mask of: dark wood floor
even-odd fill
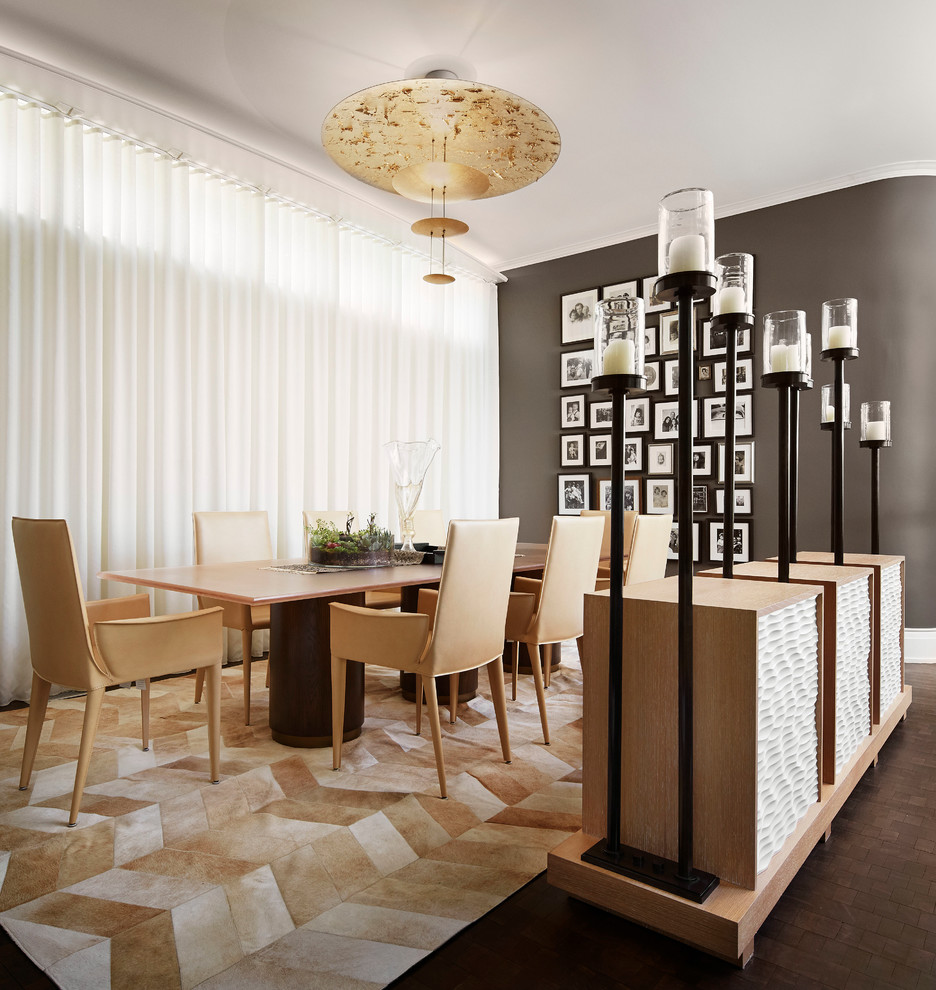
[[[756,937],[754,958],[743,971],[570,898],[538,878],[392,984],[393,990],[610,990],[620,988],[788,987],[792,988],[936,988],[936,664],[907,667],[915,697],[907,721],[899,725],[882,751],[878,768],[869,770],[834,822],[831,841],[817,846]],[[37,990],[54,986],[0,931],[0,986]]]

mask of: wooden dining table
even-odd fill
[[[430,564],[313,572],[274,569],[303,561],[294,559],[103,571],[99,578],[145,588],[154,588],[246,604],[270,606],[270,677],[269,722],[274,741],[296,747],[322,747],[331,745],[330,602],[364,605],[365,592],[402,588],[403,610],[415,611],[419,587],[438,587],[443,565]],[[364,718],[364,686],[363,663],[347,663],[344,740],[359,736]],[[519,543],[514,566],[515,573],[541,571],[545,562],[546,544]]]

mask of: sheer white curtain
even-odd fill
[[[266,509],[278,556],[300,554],[303,508],[371,510],[396,530],[389,466],[381,445],[388,440],[436,438],[443,447],[427,477],[421,505],[442,508],[447,517],[496,517],[498,504],[496,286],[467,276],[442,289],[422,282],[426,261],[390,244],[29,104],[0,97],[0,522],[0,703],[27,696],[31,677],[26,630],[9,522],[12,515],[65,517],[70,525],[88,598],[131,593],[126,585],[101,586],[100,569],[167,565],[192,561],[192,510]],[[157,593],[157,611],[191,608],[191,598]]]

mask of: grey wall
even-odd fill
[[[881,452],[881,550],[907,555],[907,626],[936,628],[936,456],[933,437],[936,419],[936,177],[905,177],[876,182],[716,221],[716,254],[741,250],[755,255],[756,358],[755,381],[760,383],[762,314],[779,309],[804,309],[814,341],[814,390],[803,396],[801,430],[799,548],[829,550],[829,524],[831,435],[818,430],[819,386],[832,380],[831,365],[818,361],[821,302],[843,296],[857,297],[860,357],[846,365],[846,381],[851,384],[853,430],[846,434],[846,551],[870,551],[869,452],[858,447],[858,410],[862,400],[891,399],[894,446]],[[557,503],[560,395],[574,392],[559,389],[560,351],[560,317],[561,295],[649,274],[657,269],[655,236],[506,272],[509,280],[500,287],[501,514],[521,516],[520,540],[545,541]],[[751,549],[754,560],[777,553],[777,394],[755,386],[756,477]],[[609,469],[593,469],[593,478],[608,476]]]

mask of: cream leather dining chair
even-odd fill
[[[609,560],[611,553],[611,512],[607,510],[581,510],[581,516],[603,516],[605,524],[599,563],[597,569],[595,591],[607,590],[610,585],[610,567]],[[625,510],[623,514],[622,529],[624,551],[627,555],[632,541],[634,526],[638,515],[637,511]],[[625,558],[625,570],[627,565]]]
[[[545,699],[545,685],[540,646],[576,638],[581,653],[585,593],[593,591],[605,525],[603,517],[554,516],[542,580],[519,576],[515,580],[507,617],[505,639],[511,643],[512,677],[512,698],[516,700],[516,682],[519,660],[519,642],[526,645],[534,680],[545,744],[550,745]]]
[[[667,557],[673,518],[672,514],[647,514],[638,516],[636,521],[624,578],[624,586],[661,579],[665,576]]]
[[[365,607],[377,609],[394,609],[401,607],[402,597],[402,592],[400,588],[387,589],[365,592]],[[317,520],[334,524],[340,531],[344,529],[349,515],[349,511],[329,511],[303,510],[304,534],[308,526],[314,527]]]
[[[417,735],[421,728],[422,696],[426,697],[441,796],[447,795],[435,678],[448,675],[451,691],[452,677],[464,671],[487,667],[503,758],[511,762],[502,663],[504,632],[519,522],[517,518],[486,521],[451,521],[447,536],[447,549],[438,591],[420,590],[417,613],[388,613],[336,603],[330,604],[333,749],[333,768],[338,770],[341,763],[347,661],[360,661],[418,675],[416,722]]]
[[[266,561],[274,558],[267,511],[210,511],[193,513],[195,554],[196,564],[215,564],[257,560]],[[224,627],[241,631],[243,658],[244,725],[250,725],[251,667],[251,648],[253,631],[270,629],[270,605],[252,605],[198,596],[199,608],[222,607]],[[195,702],[200,702],[204,675],[200,672],[196,673]]]
[[[13,518],[12,527],[28,630],[33,677],[19,788],[28,788],[53,683],[87,693],[68,827],[76,825],[106,687],[196,669],[207,672],[210,779],[217,784],[220,773],[220,697],[222,646],[221,609],[154,617],[139,615],[146,594],[86,604],[80,582],[78,565],[66,520]]]
[[[445,546],[446,530],[441,509],[418,509],[413,512],[414,532],[414,542],[427,543],[434,546]]]

